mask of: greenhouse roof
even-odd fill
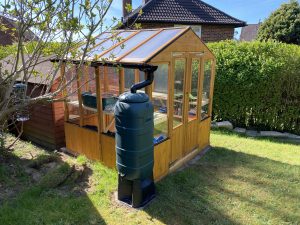
[[[116,30],[109,32],[105,32],[96,37],[95,43],[88,53],[86,60],[95,63],[103,63],[134,64],[142,64],[146,63],[157,54],[166,47],[188,30],[191,28],[189,27],[181,27],[177,28],[148,29],[136,30]]]

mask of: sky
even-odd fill
[[[245,21],[249,24],[257,23],[260,21],[262,21],[269,16],[271,12],[277,9],[281,4],[290,1],[288,0],[202,0],[205,2],[225,12],[230,15],[239,19]],[[110,11],[110,16],[114,16],[121,19],[122,13],[122,0],[113,0],[112,7]],[[142,0],[132,0],[133,8],[137,7],[141,4]],[[181,1],[187,1],[183,0]]]

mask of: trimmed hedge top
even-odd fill
[[[262,130],[267,129],[282,131],[286,131],[300,134],[300,47],[296,45],[291,45],[275,42],[246,42],[225,41],[221,42],[208,44],[209,48],[213,51],[217,59],[217,71],[215,83],[215,87],[213,107],[213,115],[215,120],[230,120],[236,126],[240,126]]]

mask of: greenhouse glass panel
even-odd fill
[[[182,33],[182,29],[166,29],[168,30],[164,30],[155,36],[145,43],[128,55],[123,59],[120,61],[127,62],[138,62],[147,60],[151,55],[157,51],[163,46],[168,43],[171,39],[175,38],[181,31]]]
[[[135,82],[134,69],[125,68],[124,71],[125,88],[125,91],[129,91],[131,87]]]
[[[96,45],[107,40],[107,39],[113,35],[113,33],[111,32],[105,32],[99,35],[99,36],[95,38],[95,45]]]
[[[189,101],[188,108],[189,106],[188,113],[188,117],[189,121],[196,119],[197,119],[198,103],[198,83],[200,71],[200,60],[198,59],[192,59],[192,63],[191,68],[192,76],[190,86],[191,87],[189,95]]]
[[[165,87],[168,87],[168,64],[160,64],[155,72],[154,77],[154,92],[158,92],[166,94],[168,93],[168,89]]]
[[[143,31],[137,34],[131,38],[127,40],[121,45],[118,46],[102,56],[101,58],[114,60],[115,59],[130,51],[133,48],[138,45],[157,32],[157,30],[145,30],[147,31]]]
[[[140,70],[137,79],[138,77],[138,79],[136,83],[141,82],[142,82],[146,79],[146,75],[145,72],[141,71]],[[143,88],[138,90],[137,89],[137,93],[145,93],[145,88]]]
[[[109,46],[110,41],[112,38],[112,36],[117,36],[119,35],[119,31],[115,31],[117,32],[105,32],[101,34],[97,37],[95,39],[95,43],[90,46],[90,50],[87,53],[87,54],[89,57],[93,57],[104,49],[105,49],[105,46]],[[100,45],[98,44],[103,43]],[[84,43],[83,48],[85,45]]]
[[[174,77],[174,100],[173,106],[174,104],[173,117],[173,128],[177,127],[183,123],[183,113],[184,93],[184,82],[185,74],[186,60],[184,59],[177,59],[175,60]]]
[[[204,77],[203,84],[202,99],[201,118],[203,120],[210,116],[208,114],[209,109],[210,99],[211,79],[212,69],[212,61],[210,60],[206,61],[205,60],[204,69]]]
[[[168,72],[168,64],[160,64],[155,72],[153,84],[154,87],[152,95],[152,101],[154,108],[154,135],[155,143],[161,142],[161,141],[165,140],[168,136],[168,114],[167,116],[168,108],[168,89],[169,91],[168,77],[169,73]]]
[[[112,32],[112,37],[108,38],[107,41],[106,41],[92,49],[89,54],[89,56],[94,57],[94,56],[99,55],[103,52],[109,49],[115,45],[122,41],[128,37],[135,32],[133,31],[126,31],[118,34],[117,35]]]
[[[122,32],[117,36],[123,40],[127,38],[131,35],[137,31],[125,31],[123,32]]]

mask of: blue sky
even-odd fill
[[[288,0],[204,0],[204,2],[208,3],[232,16],[247,22],[248,24],[257,23],[261,20],[262,21],[269,16],[271,12],[275,10],[283,3],[288,2]],[[110,16],[114,16],[118,18],[122,17],[122,0],[113,0],[112,7],[110,11]],[[133,0],[133,7],[136,8],[140,3],[141,5],[142,0]],[[184,1],[186,0],[181,0]]]

